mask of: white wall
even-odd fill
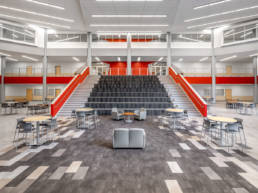
[[[47,44],[47,48],[86,48],[87,50],[87,42],[48,42]],[[86,50],[85,51],[86,53]]]
[[[127,42],[92,42],[92,48],[127,48]]]
[[[171,48],[211,48],[211,42],[171,42]]]
[[[131,48],[165,48],[167,47],[167,43],[165,42],[131,42]]]
[[[39,84],[34,85],[32,84],[6,84],[5,89],[5,96],[26,96],[27,93],[26,92],[27,89],[43,89],[43,85]]]

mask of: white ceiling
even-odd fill
[[[199,9],[194,9],[194,7],[218,1],[216,0],[175,0],[151,1],[114,1],[78,0],[40,0],[40,1],[64,7],[64,10],[58,9],[29,2],[25,0],[0,0],[0,6],[6,6],[27,11],[31,11],[65,19],[74,20],[74,22],[69,22],[27,13],[6,9],[0,8],[0,14],[2,14],[41,21],[58,25],[69,26],[71,31],[90,31],[92,32],[101,31],[160,31],[165,32],[170,31],[174,32],[201,31],[216,24],[213,24],[201,27],[188,29],[187,27],[197,25],[246,16],[258,13],[258,8],[248,10],[240,11],[233,13],[220,15],[190,22],[183,22],[186,20],[226,12],[258,5],[258,0],[235,0]],[[167,15],[167,17],[148,18],[106,18],[104,17],[100,18],[92,17],[93,13],[95,15],[150,15]],[[137,25],[170,25],[165,27],[141,27],[137,26],[125,27],[119,26],[113,27],[107,26],[103,27],[99,26],[94,27],[89,25],[124,25],[122,24]],[[44,24],[44,26],[59,30],[67,30],[67,29]],[[229,22],[234,23],[243,21],[249,19],[242,19]],[[16,18],[8,18],[8,19],[21,22],[23,21]],[[219,23],[221,25],[230,23],[227,21]],[[31,21],[26,22],[24,23],[39,24]],[[7,19],[6,17],[0,16],[2,18]]]

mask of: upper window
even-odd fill
[[[87,34],[48,34],[48,42],[87,42]]]
[[[126,34],[92,34],[92,42],[127,42],[127,38]]]
[[[257,28],[258,24],[252,24],[247,26],[235,28],[234,29],[230,29],[223,31],[223,37],[224,43],[228,43],[240,41],[251,39],[257,38],[258,37],[257,32]]]
[[[132,42],[166,42],[166,34],[132,34]]]
[[[35,31],[30,29],[27,29],[15,26],[5,24],[1,24],[3,25],[0,25],[0,37],[12,40],[18,41],[35,44]]]
[[[174,42],[211,42],[211,34],[172,34],[171,37],[171,41]]]

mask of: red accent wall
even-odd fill
[[[254,77],[216,77],[216,84],[254,84]],[[212,84],[212,77],[184,77],[188,82],[190,84]]]
[[[189,84],[212,84],[212,77],[184,77],[187,81]]]
[[[47,84],[69,84],[69,82],[75,77],[47,77]]]
[[[4,77],[4,83],[7,84],[43,84],[43,77]]]

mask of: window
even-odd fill
[[[87,34],[48,34],[48,42],[87,42]]]
[[[137,34],[133,33],[132,36],[132,42],[166,42],[166,34],[144,34],[140,33],[142,34]]]
[[[112,34],[108,33],[110,34],[92,34],[92,42],[127,42],[127,35],[125,34],[121,34],[115,33],[117,34]]]
[[[54,89],[48,89],[48,94],[46,95],[50,96],[54,96]]]
[[[211,42],[211,34],[171,34],[171,41],[174,42]]]
[[[43,89],[34,89],[34,96],[42,96],[43,94]]]
[[[216,89],[216,96],[224,96],[224,89]],[[211,89],[204,89],[204,96],[211,96]]]

